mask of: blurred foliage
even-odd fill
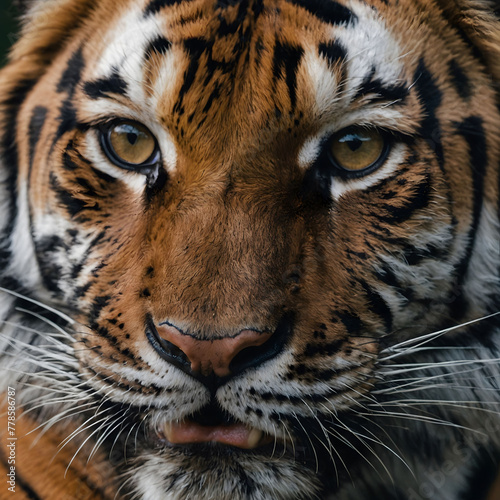
[[[16,20],[18,13],[12,4],[12,0],[0,0],[0,66],[4,64],[6,60],[6,55],[9,48],[15,40],[17,35],[17,24]]]

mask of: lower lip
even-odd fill
[[[217,443],[218,443],[242,449],[254,449],[263,446],[272,442],[273,438],[255,429],[250,429],[242,424],[238,423],[227,425],[204,426],[188,420],[180,423],[171,423],[166,425],[162,433],[168,442],[175,444]]]

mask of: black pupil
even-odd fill
[[[138,139],[138,135],[137,133],[129,132],[127,134],[127,138],[129,142],[131,145],[135,145]]]
[[[346,143],[350,150],[353,152],[357,151],[363,144],[364,141],[359,138],[359,136],[353,135],[348,135],[340,142],[342,142]]]

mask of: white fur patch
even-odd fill
[[[384,21],[375,10],[363,3],[352,0],[346,5],[357,15],[359,20],[356,26],[348,25],[344,27],[332,28],[332,34],[348,51],[347,62],[349,75],[345,92],[351,99],[359,85],[374,68],[375,72],[374,77],[387,85],[392,85],[400,83],[404,70],[404,64],[401,58],[405,55],[398,42],[386,26]]]
[[[31,235],[30,224],[30,218],[27,197],[27,187],[25,182],[19,182],[17,200],[17,215],[16,224],[13,231],[10,248],[12,255],[9,266],[6,270],[6,274],[11,274],[17,277],[24,287],[28,289],[35,290],[38,288],[41,280],[35,255],[34,247]]]
[[[143,88],[142,70],[145,52],[148,45],[154,38],[160,36],[162,32],[157,20],[152,16],[144,17],[142,2],[129,3],[125,15],[118,19],[113,29],[107,33],[103,44],[106,48],[95,63],[92,78],[101,78],[109,76],[113,70],[118,70],[121,76],[128,84],[127,92],[133,103],[145,103],[145,96]]]

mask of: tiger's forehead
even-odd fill
[[[283,128],[283,116],[289,117],[291,124],[299,118],[318,129],[339,121],[356,121],[355,116],[346,116],[353,100],[374,91],[388,103],[404,96],[408,84],[403,73],[403,59],[405,52],[395,34],[388,29],[382,14],[372,5],[356,0],[342,2],[314,0],[250,0],[246,1],[196,0],[179,3],[174,0],[135,0],[122,13],[118,12],[94,44],[95,62],[87,76],[94,93],[85,105],[87,113],[129,115],[153,127],[175,129],[185,135],[203,130],[206,138],[216,123],[219,142],[225,128],[229,137],[238,127],[240,134],[272,127]],[[398,112],[387,108],[383,114],[386,120],[398,120]],[[365,120],[371,119],[364,109]],[[340,127],[350,123],[335,123]]]

